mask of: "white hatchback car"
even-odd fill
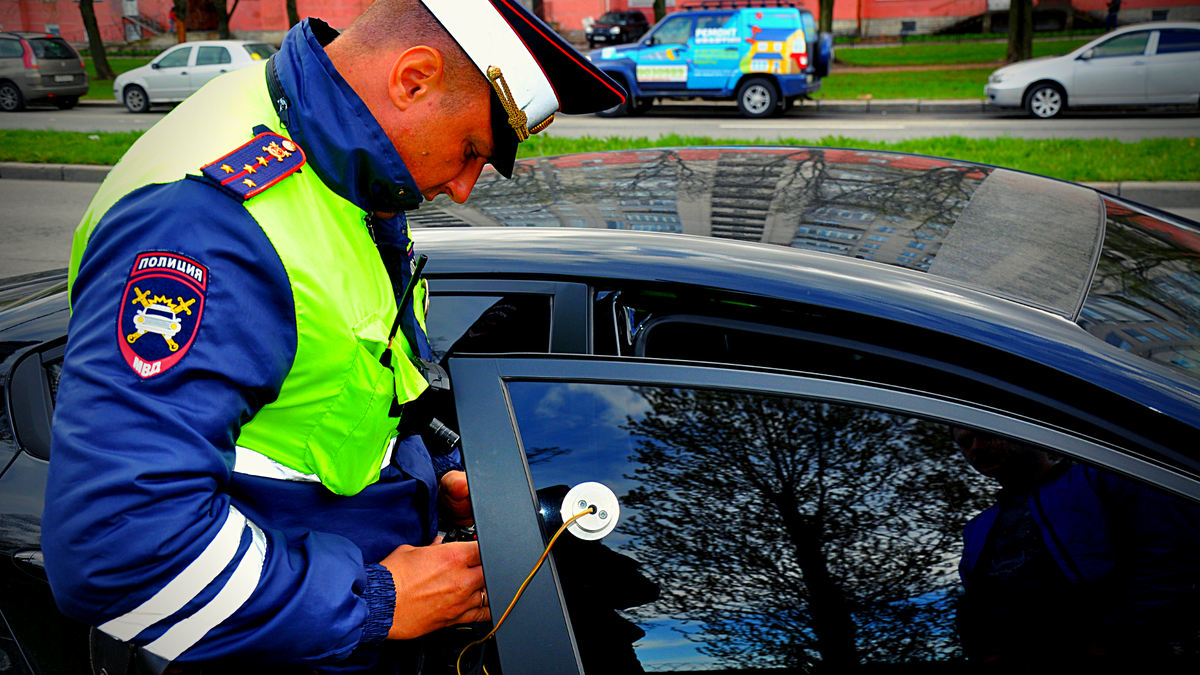
[[[1200,102],[1200,22],[1154,22],[1127,26],[1107,34],[1065,55],[1041,58],[1005,66],[993,72],[985,89],[986,102],[998,107],[1024,107],[1031,115],[1041,118],[1055,117],[1068,107],[1104,106],[1196,105]]]
[[[181,102],[209,81],[223,73],[239,69],[268,58],[278,50],[268,43],[240,41],[200,41],[180,44],[163,52],[148,64],[119,75],[113,82],[113,96],[133,113],[147,112],[152,104]]]

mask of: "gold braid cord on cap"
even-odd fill
[[[487,75],[490,82],[497,94],[508,116],[508,121],[520,143],[529,138],[530,134],[535,134],[547,128],[554,119],[552,115],[533,129],[529,129],[527,114],[518,108],[507,84],[499,67],[489,66],[487,70]]]

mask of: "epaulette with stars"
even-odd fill
[[[263,131],[245,144],[217,160],[202,167],[203,175],[219,184],[245,201],[264,191],[298,170],[306,163],[306,157],[302,149],[290,139],[269,131]]]

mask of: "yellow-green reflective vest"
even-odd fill
[[[294,360],[276,400],[264,406],[241,430],[236,443],[303,475],[315,475],[326,488],[339,495],[354,495],[377,480],[391,440],[397,435],[398,418],[389,416],[394,399],[403,404],[416,398],[429,384],[412,363],[413,351],[401,331],[392,342],[391,368],[380,364],[397,310],[393,286],[364,222],[367,214],[326,187],[313,170],[301,170],[243,203],[271,242],[289,276],[298,338]],[[68,283],[73,284],[91,232],[104,215],[122,197],[144,185],[178,181],[250,140],[258,124],[286,137],[271,104],[261,63],[214,79],[141,137],[107,177],[75,232]],[[418,286],[412,301],[423,329],[424,286]],[[203,211],[196,213],[195,227],[204,228]],[[205,325],[200,330],[220,330],[217,326]]]

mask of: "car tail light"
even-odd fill
[[[21,43],[24,49],[23,58],[23,64],[26,69],[35,69],[39,68],[37,58],[33,51],[31,46],[28,41],[22,39]]]
[[[791,46],[791,57],[801,69],[808,67],[807,43],[805,38],[802,34],[793,39]]]

